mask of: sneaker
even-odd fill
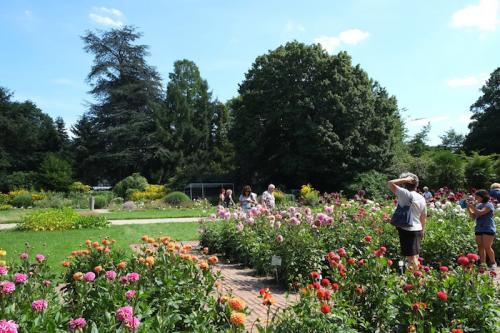
[[[497,267],[497,264],[495,263],[491,265],[487,268],[491,271],[495,271]]]

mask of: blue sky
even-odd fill
[[[256,57],[293,39],[307,43],[320,42],[331,54],[345,49],[369,74],[396,96],[411,135],[430,120],[432,126],[431,144],[439,143],[439,136],[450,127],[466,134],[470,106],[480,95],[479,89],[486,78],[500,63],[500,0],[441,0],[437,1],[357,0],[286,1],[280,0],[171,0],[73,1],[1,0],[0,7],[0,85],[11,89],[18,100],[30,99],[52,116],[62,116],[68,124],[73,124],[86,109],[86,105],[91,99],[85,79],[93,58],[84,52],[80,37],[87,29],[104,29],[129,24],[137,27],[145,34],[140,42],[150,45],[149,63],[157,68],[165,82],[175,60],[185,58],[196,61],[216,97],[223,101],[236,95],[239,84]]]

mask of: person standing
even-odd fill
[[[224,207],[229,208],[234,206],[235,204],[235,203],[232,197],[232,190],[227,188],[224,200]]]
[[[492,248],[492,245],[495,239],[496,232],[496,228],[493,217],[494,211],[494,207],[491,201],[487,190],[479,190],[474,193],[474,198],[469,198],[467,201],[467,208],[470,216],[476,220],[475,233],[476,241],[478,248],[481,264],[487,264],[488,259],[490,263],[488,268],[491,270],[495,270],[497,266],[496,263],[495,254]],[[474,202],[474,199],[477,203]]]
[[[221,188],[218,199],[218,205],[222,206],[223,204],[224,206],[225,196],[225,189],[223,188]]]
[[[388,185],[389,189],[397,196],[398,206],[405,207],[409,206],[409,225],[397,227],[400,243],[402,255],[405,256],[409,269],[413,270],[417,270],[419,265],[419,255],[421,248],[421,242],[424,236],[426,223],[427,211],[426,201],[422,195],[416,192],[419,181],[418,177],[414,174],[407,172],[400,175],[399,179],[389,180]]]
[[[251,188],[249,185],[247,185],[243,187],[242,193],[239,198],[240,207],[244,213],[247,213],[253,206],[257,205],[256,199],[254,194],[252,193]]]
[[[429,188],[425,186],[424,188],[423,186],[423,191],[424,191],[422,195],[423,195],[423,196],[426,201],[427,202],[431,201],[433,197],[433,195],[429,190]]]
[[[493,183],[490,188],[490,194],[489,192],[490,197],[496,199],[500,204],[500,183]]]
[[[273,194],[273,193],[275,190],[275,186],[272,184],[271,183],[268,187],[267,191],[264,191],[261,198],[263,205],[271,211],[275,209],[275,198]]]

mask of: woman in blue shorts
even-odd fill
[[[496,265],[495,254],[492,248],[492,246],[496,233],[496,228],[493,217],[495,209],[491,201],[487,190],[479,190],[474,193],[475,200],[477,203],[475,205],[473,200],[467,200],[467,208],[470,216],[476,220],[475,232],[481,264],[487,264],[487,258],[490,264],[489,266],[490,270],[496,270]]]

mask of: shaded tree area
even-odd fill
[[[234,119],[231,136],[236,148],[236,162],[241,180],[253,183],[263,183],[272,181],[294,188],[309,181],[324,189],[337,189],[352,180],[357,173],[372,170],[384,171],[392,159],[397,141],[401,140],[398,131],[401,122],[395,97],[390,97],[387,91],[370,78],[359,66],[352,66],[350,57],[344,52],[331,57],[318,45],[309,46],[298,42],[291,42],[257,58],[240,86],[239,97],[232,104]]]
[[[464,147],[467,151],[476,151],[485,154],[500,154],[500,66],[492,73],[486,83],[481,90],[482,94],[470,109],[473,113],[471,119],[472,121],[469,125],[469,132],[465,138]]]

